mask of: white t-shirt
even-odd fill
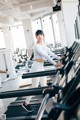
[[[40,59],[47,60],[54,65],[57,63],[52,59],[55,58],[59,60],[62,58],[56,55],[51,51],[50,52],[49,48],[45,45],[36,44],[35,46],[34,53],[34,59]],[[51,55],[52,57],[53,58],[50,57]]]

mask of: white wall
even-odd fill
[[[74,1],[76,2],[69,2],[71,1],[67,2],[62,1],[62,5],[64,18],[65,25],[66,35],[68,46],[69,48],[76,39],[75,40],[75,35],[74,26],[76,15],[77,17],[78,6],[78,2]]]
[[[12,50],[13,49],[13,45],[12,41],[11,30],[10,32],[9,28],[5,28],[4,30],[3,28],[3,33],[4,37],[5,45],[7,49],[11,49]]]

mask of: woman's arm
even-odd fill
[[[49,55],[50,55],[54,58],[58,59],[59,60],[62,58],[60,57],[55,54],[47,47],[47,51]]]
[[[45,57],[48,61],[54,65],[58,64],[57,63],[44,51],[40,46],[36,46],[35,48],[35,52],[41,56]]]

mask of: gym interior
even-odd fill
[[[0,0],[0,120],[80,120],[80,0]],[[36,41],[35,32],[38,30],[42,30],[45,36],[44,41],[49,50],[59,56],[63,56],[64,57],[60,60],[63,65],[64,66],[55,68],[52,63],[47,60],[44,61],[44,66],[45,70],[43,71],[32,72],[30,71],[34,62],[34,48]],[[41,86],[40,81],[37,87],[32,87],[32,79],[45,77],[46,75],[47,81],[47,86]],[[33,96],[32,97],[29,103],[34,112],[28,112],[22,107],[23,103],[29,96]],[[55,63],[59,61],[54,58]]]

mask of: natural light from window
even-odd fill
[[[36,41],[35,34],[35,33],[38,29],[41,30],[42,28],[41,27],[41,23],[40,19],[38,19],[32,22],[32,27],[33,33],[34,41]]]
[[[54,28],[55,39],[56,43],[61,43],[60,32],[59,28],[59,24],[57,14],[53,14],[52,16],[53,20]]]
[[[23,26],[19,26],[17,27],[12,27],[11,30],[12,37],[13,43],[13,47],[15,51],[17,47],[18,48],[21,49],[26,48],[26,43],[24,33]]]
[[[45,16],[45,17],[40,18],[33,21],[32,22],[32,26],[34,39],[36,42],[35,34],[36,30],[40,29],[43,30],[45,37],[45,42],[47,45],[51,45],[54,46],[58,44],[62,45],[61,44],[61,39],[59,26],[58,15],[57,13],[54,14]]]
[[[53,31],[52,27],[51,18],[50,16],[45,16],[47,17],[42,18],[42,24],[45,37],[45,43],[48,44],[53,44],[54,46],[54,40]]]

